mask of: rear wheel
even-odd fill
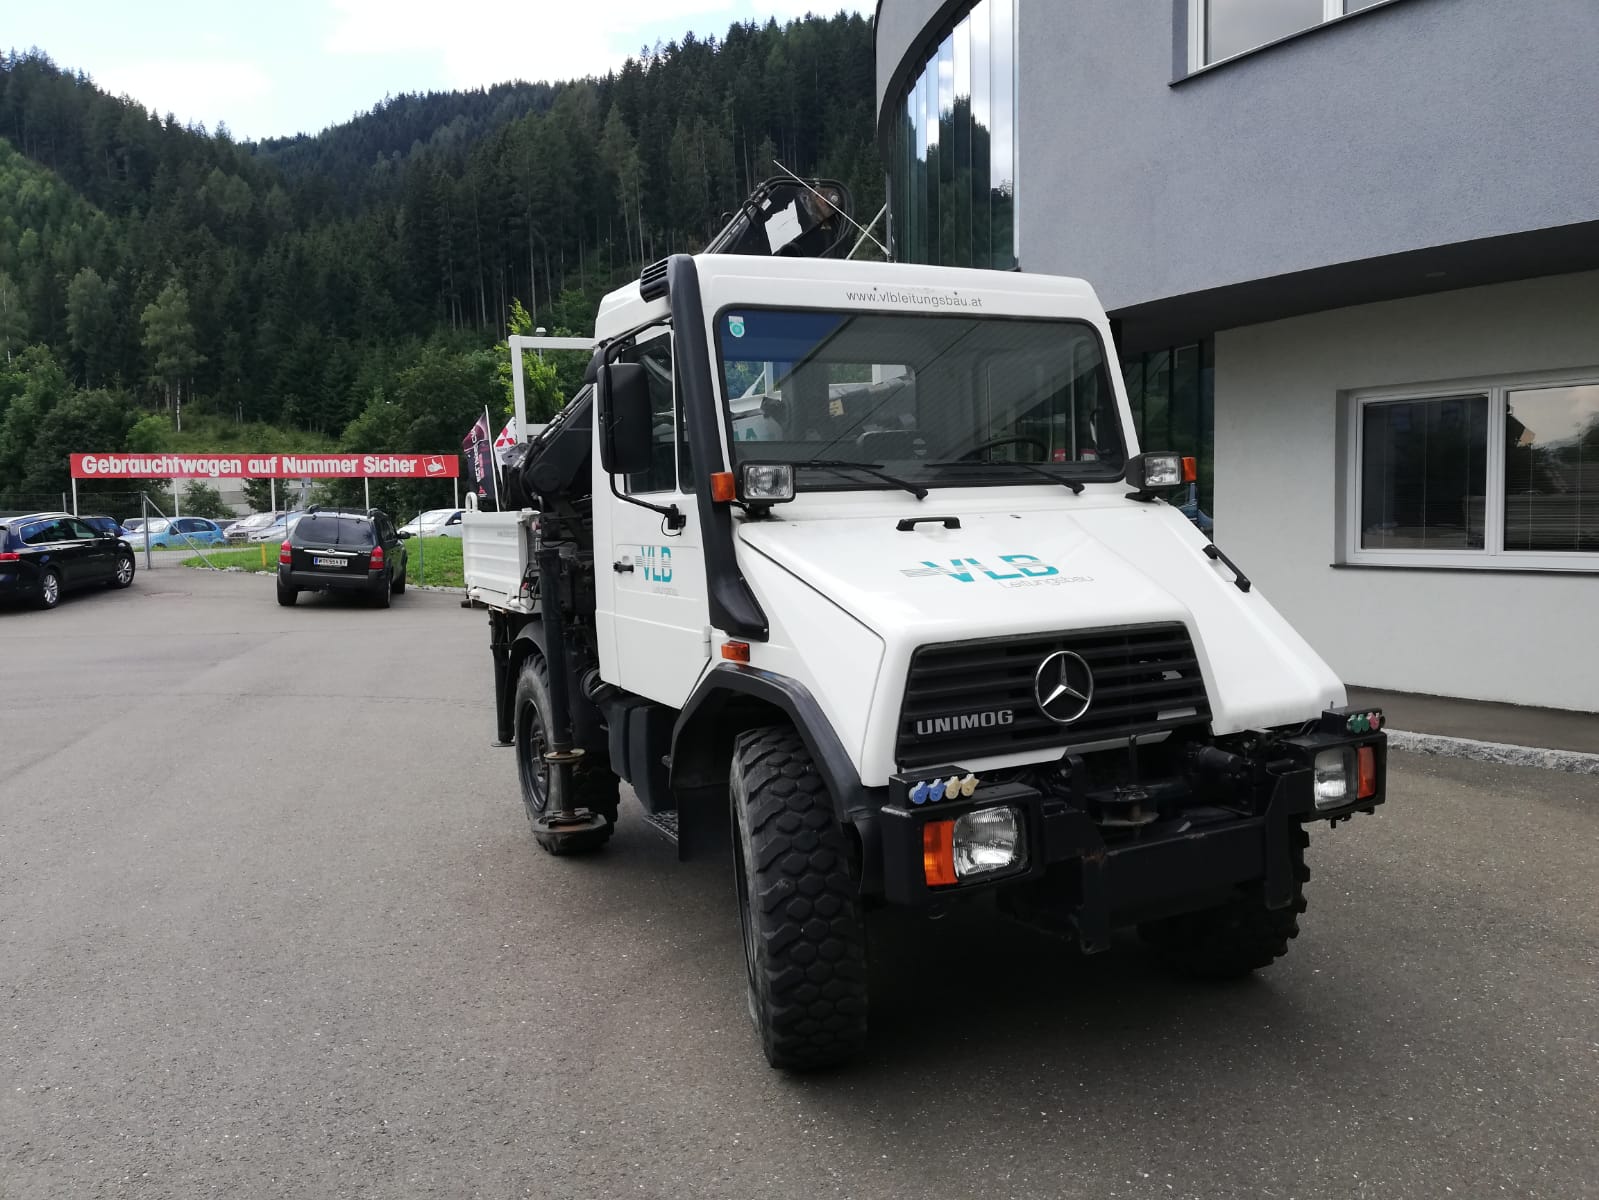
[[[553,795],[551,772],[543,758],[549,747],[549,713],[548,666],[542,655],[534,653],[524,661],[518,677],[513,705],[513,735],[523,802],[530,821],[537,821],[553,808],[585,808],[606,818],[605,828],[591,840],[563,839],[548,843],[541,841],[540,846],[552,854],[573,854],[596,849],[609,840],[619,814],[619,782],[607,763],[584,761],[572,775],[576,794],[569,805],[563,805],[563,796]]]
[[[1265,906],[1263,886],[1254,884],[1223,906],[1146,923],[1139,927],[1140,936],[1173,971],[1195,978],[1221,980],[1240,978],[1269,965],[1287,952],[1289,942],[1299,934],[1298,916],[1307,910],[1302,886],[1310,877],[1303,853],[1309,842],[1309,833],[1301,825],[1291,831],[1292,901],[1284,908],[1272,909]]]
[[[54,609],[59,604],[61,597],[61,583],[59,574],[55,568],[46,566],[42,569],[40,579],[39,606],[45,609]]]
[[[392,592],[392,574],[387,570],[372,591],[372,599],[378,608],[390,608]]]
[[[393,595],[400,595],[405,592],[407,584],[408,562],[408,556],[401,558],[400,570],[391,583],[391,591]]]
[[[118,554],[112,578],[110,584],[113,588],[122,589],[129,587],[133,580],[135,573],[135,563],[132,554]]]
[[[845,1061],[861,1051],[867,1034],[868,991],[865,925],[850,864],[850,846],[836,818],[826,788],[797,732],[786,725],[746,731],[735,742],[730,781],[736,886],[747,971],[749,1006],[766,1058],[773,1067],[792,1070],[816,1069]]]
[[[294,606],[298,597],[299,589],[285,583],[280,575],[276,587],[277,601],[279,605],[287,607]]]

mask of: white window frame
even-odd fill
[[[1348,394],[1344,407],[1346,459],[1342,475],[1343,540],[1337,560],[1345,565],[1411,568],[1599,573],[1599,552],[1554,552],[1505,550],[1504,525],[1506,492],[1504,430],[1508,392],[1567,386],[1599,386],[1599,366],[1587,369],[1468,378],[1435,384],[1364,389]],[[1403,401],[1421,402],[1483,394],[1488,396],[1484,531],[1483,550],[1374,549],[1361,547],[1361,521],[1364,414],[1367,404]]]
[[[1206,34],[1211,0],[1189,0],[1189,71],[1193,72],[1252,54],[1267,46],[1274,45],[1276,40],[1248,48],[1235,54],[1209,61],[1205,57]],[[1381,4],[1374,4],[1353,13],[1346,11],[1346,0],[1322,0],[1322,16],[1318,25],[1385,6]],[[1306,29],[1318,27],[1314,25]]]

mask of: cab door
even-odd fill
[[[627,690],[677,708],[686,701],[708,657],[709,627],[704,561],[692,472],[673,363],[671,331],[657,326],[628,340],[615,359],[644,365],[651,389],[655,455],[649,471],[610,480],[598,473],[594,500],[597,619],[604,677]],[[659,508],[676,508],[682,524],[662,513]],[[596,468],[600,462],[597,443],[593,454]]]

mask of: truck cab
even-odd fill
[[[587,386],[527,449],[520,510],[465,516],[468,594],[488,607],[501,740],[515,746],[524,799],[540,846],[560,854],[597,850],[618,818],[618,784],[629,782],[648,820],[677,840],[681,854],[732,846],[752,1016],[769,1062],[796,1070],[851,1057],[868,1037],[866,913],[886,904],[928,913],[972,901],[1101,951],[1117,927],[1134,927],[1175,970],[1215,977],[1263,968],[1285,951],[1304,908],[1306,823],[1373,811],[1384,800],[1385,742],[1380,711],[1349,709],[1341,681],[1233,562],[1165,498],[1192,478],[1192,463],[1138,445],[1104,310],[1085,281],[1011,273],[749,254],[675,255],[602,303]]]

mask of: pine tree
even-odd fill
[[[176,428],[182,430],[181,409],[184,383],[205,357],[196,350],[194,328],[190,320],[188,293],[174,277],[167,284],[156,299],[143,310],[144,343],[149,379],[161,386],[168,409],[172,411]]]

